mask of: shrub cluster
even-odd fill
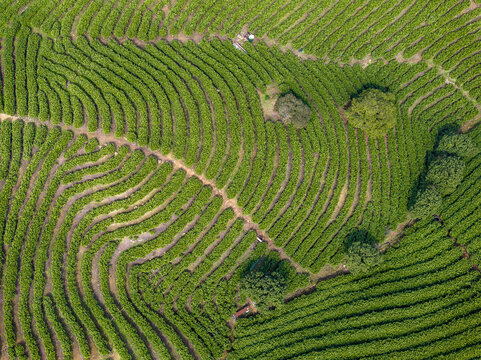
[[[424,186],[423,190],[418,190],[414,204],[411,209],[411,214],[417,218],[424,218],[436,214],[442,206],[442,197],[453,193],[462,181],[464,177],[465,169],[466,165],[465,161],[475,156],[479,151],[467,134],[447,134],[441,138],[435,150],[433,160],[429,163],[427,172],[422,182]]]
[[[375,246],[375,240],[366,230],[353,230],[348,236],[346,240],[346,251],[344,263],[349,269],[350,273],[357,274],[362,273],[379,264],[382,260],[381,254]]]
[[[463,134],[448,134],[441,138],[437,147],[437,152],[450,154],[455,155],[463,159],[469,159],[479,154],[479,150],[473,142],[470,136]]]
[[[462,180],[464,175],[465,165],[464,161],[460,158],[454,155],[448,155],[435,160],[430,163],[426,177],[426,180],[433,185],[438,190],[441,195],[448,195],[453,193]]]
[[[411,210],[412,215],[417,218],[425,218],[429,216],[434,215],[442,205],[442,195],[436,189],[434,186],[429,186],[423,191],[418,193],[416,199],[415,204]]]
[[[260,271],[251,271],[240,281],[240,289],[243,294],[255,302],[257,308],[262,312],[272,307],[276,307],[282,304],[286,291],[286,280],[279,272],[275,271],[269,273],[265,273]]]

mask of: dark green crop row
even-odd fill
[[[294,243],[288,239],[275,239],[279,243],[290,243],[290,251],[295,252],[302,241],[303,245],[297,257],[302,258],[315,245],[310,257],[317,257],[317,249],[341,232],[338,226],[346,222],[338,219],[321,242],[317,242],[320,232],[329,222],[344,184],[351,182],[350,189],[355,190],[355,178],[347,179],[348,155],[345,150],[348,144],[336,107],[348,101],[351,94],[368,81],[367,77],[363,77],[360,69],[342,71],[334,67],[327,69],[310,62],[303,66],[296,58],[258,44],[255,50],[247,44],[248,54],[232,56],[220,42],[182,45],[178,42],[150,45],[144,50],[129,42],[122,45],[113,40],[106,45],[100,42],[79,37],[75,43],[67,39],[53,43],[42,41],[41,52],[41,98],[48,99],[48,105],[41,106],[45,114],[56,108],[62,109],[51,114],[57,121],[71,113],[75,123],[80,124],[76,104],[78,98],[85,109],[91,130],[100,126],[107,132],[115,123],[115,133],[119,136],[125,133],[124,112],[127,120],[127,138],[132,140],[132,128],[138,135],[139,144],[148,144],[154,149],[160,147],[164,153],[172,151],[177,158],[182,158],[205,173],[208,178],[215,178],[218,187],[227,187],[228,197],[238,197],[238,203],[253,213],[253,219],[266,229],[275,225],[278,233],[293,215],[300,221],[290,221],[289,235],[303,227]],[[290,87],[303,96],[307,96],[323,121],[309,124],[308,132],[301,131],[299,135],[280,126],[279,132],[289,131],[285,145],[279,144],[279,166],[267,165],[274,160],[274,149],[267,139],[267,130],[259,105],[256,86],[265,87],[265,73],[278,80],[287,79]],[[402,209],[390,220],[392,210],[396,209],[388,199],[389,195],[405,199],[406,188],[393,194],[391,189],[399,189],[395,184],[391,185],[392,175],[383,171],[384,178],[376,181],[384,183],[383,191],[374,186],[372,208],[375,212],[371,224],[382,218],[374,232],[381,234],[386,226],[394,226],[402,216]],[[311,145],[315,152],[329,159],[329,169],[316,168],[316,175],[326,174],[320,188],[316,182],[313,187],[314,162],[309,151]],[[388,153],[381,153],[382,168],[396,166],[396,148]],[[354,198],[354,193],[350,191],[339,215],[346,217]],[[214,118],[205,119],[212,106],[214,110]],[[262,66],[253,67],[248,61],[250,57]],[[321,188],[325,190],[319,199],[315,190]],[[148,63],[142,68],[136,64],[144,60]],[[333,241],[329,254],[336,253]],[[276,170],[273,181],[269,169]],[[445,107],[445,115],[450,116],[451,112]],[[305,196],[312,202],[308,205],[304,200]],[[71,87],[75,92],[68,96]],[[257,74],[263,74],[263,82]],[[114,123],[109,123],[113,114]],[[325,87],[319,88],[319,81]],[[328,198],[329,190],[334,191]]]
[[[480,99],[479,9],[468,1],[371,1],[361,4],[340,0],[327,4],[311,1],[216,1],[132,2],[23,0],[0,4],[1,112],[114,135],[175,158],[213,182],[299,264],[315,273],[327,264],[336,265],[343,260],[344,241],[354,227],[364,228],[380,241],[405,218],[409,193],[418,180],[427,149],[432,148],[437,131],[446,124],[462,124],[478,116],[475,102]],[[479,274],[468,270],[479,258],[479,173],[478,159],[470,163],[465,183],[448,198],[440,216],[445,226],[427,220],[407,230],[398,248],[386,251],[384,263],[368,274],[344,276],[318,284],[313,294],[298,297],[270,312],[237,320],[233,345],[226,321],[246,299],[238,296],[237,285],[248,262],[265,254],[267,245],[256,242],[256,235],[206,185],[152,156],[82,135],[16,121],[2,121],[0,128],[0,220],[3,305],[6,345],[9,358],[72,358],[78,346],[82,357],[118,355],[122,358],[222,358],[227,350],[227,358],[388,358],[457,357],[465,349],[467,358],[477,350],[479,319],[473,315],[481,306],[475,295]],[[371,86],[389,88],[399,103],[399,122],[384,138],[369,139],[345,122],[339,111],[358,91]],[[261,96],[272,83],[282,92],[292,91],[312,107],[312,115],[304,130],[264,119]],[[244,43],[245,53],[220,40],[193,42],[165,41],[166,34],[225,35],[233,39],[246,30],[275,41]],[[318,60],[301,60],[290,52],[282,53],[276,43],[317,55]],[[472,255],[469,263],[447,235],[447,230]],[[369,67],[347,65],[368,55],[374,60]],[[398,63],[400,53],[406,58],[423,56],[418,64]],[[302,281],[296,278],[288,285],[293,292]]]
[[[439,240],[439,231],[430,226],[423,228],[424,235],[415,231],[399,253],[392,252],[385,261],[380,271],[358,277],[346,278],[335,286],[327,282],[319,288],[315,299],[310,296],[299,298],[285,305],[285,309],[267,316],[239,320],[236,329],[235,351],[231,354],[233,358],[263,358],[277,351],[289,351],[291,355],[324,349],[322,354],[326,353],[328,346],[342,359],[350,354],[349,345],[353,338],[359,340],[364,336],[369,336],[372,346],[356,349],[367,356],[405,349],[409,350],[416,336],[429,337],[434,341],[442,336],[452,336],[458,332],[453,330],[462,323],[456,319],[472,319],[469,314],[481,305],[468,285],[479,276],[469,272],[469,264],[463,260],[459,260],[459,250],[450,247],[450,239]],[[407,246],[417,242],[417,247],[425,247],[410,259],[404,255],[406,251],[412,254],[413,247]],[[456,292],[456,296],[450,297],[448,303],[443,294],[448,287]],[[455,343],[449,342],[443,351],[453,351],[457,348]],[[424,240],[419,244],[419,236],[424,236]],[[413,304],[403,308],[402,303]],[[324,317],[327,321],[320,321],[319,316]],[[478,323],[474,320],[468,327]],[[382,338],[391,339],[383,342]],[[423,267],[419,266],[420,262],[424,263]],[[386,318],[391,319],[386,323]]]

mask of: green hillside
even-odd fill
[[[0,359],[481,359],[481,125],[481,2],[477,0],[444,1],[180,0],[165,1],[87,0],[0,0]]]

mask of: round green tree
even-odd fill
[[[396,106],[394,93],[385,93],[376,89],[367,89],[361,93],[358,97],[354,98],[345,110],[345,116],[347,120],[351,125],[364,131],[370,136],[377,137],[384,135],[396,124]]]
[[[240,291],[256,303],[256,306],[259,311],[265,310],[271,307],[275,307],[283,303],[286,292],[287,284],[285,278],[280,274],[278,272],[266,273],[259,271],[254,271],[247,273],[240,283]]]
[[[355,274],[364,272],[381,262],[382,260],[381,254],[374,244],[375,240],[364,230],[354,230],[348,237],[346,241],[346,246],[347,248],[344,263],[349,269],[351,273]]]
[[[425,189],[417,194],[415,202],[411,210],[412,215],[416,218],[426,218],[433,215],[437,213],[440,208],[442,204],[442,195],[432,186],[430,186]]]
[[[447,156],[433,161],[430,165],[426,176],[426,180],[434,185],[441,195],[447,195],[453,193],[464,177],[465,162],[457,156]]]
[[[442,137],[438,145],[437,150],[439,152],[443,152],[453,154],[465,159],[469,159],[478,154],[479,150],[472,141],[471,137],[465,134],[454,134],[452,135],[446,135]]]
[[[280,96],[277,100],[275,104],[274,109],[280,116],[284,121],[293,124],[296,128],[300,128],[305,127],[311,115],[311,108],[300,99],[291,93],[287,93],[287,94]]]

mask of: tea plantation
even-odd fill
[[[0,359],[334,359],[481,359],[481,0],[240,0],[0,0]]]

